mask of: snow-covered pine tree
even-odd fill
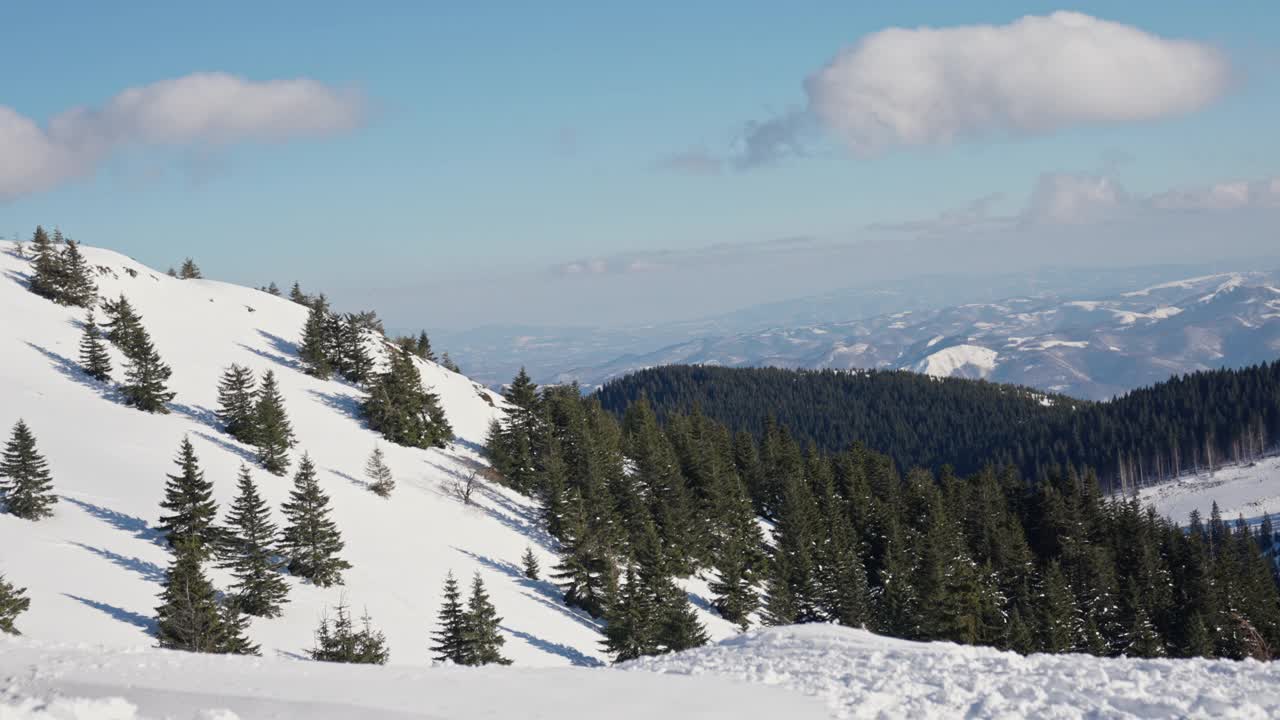
[[[25,589],[17,587],[6,580],[4,576],[0,573],[0,633],[5,633],[15,635],[21,634],[17,629],[15,625],[16,618],[22,613],[28,610],[31,601],[25,595]]]
[[[307,373],[321,379],[327,379],[332,376],[333,369],[330,358],[330,348],[331,344],[329,312],[326,297],[322,294],[312,302],[301,302],[309,305],[311,309],[303,329],[302,341],[299,347],[299,354]]]
[[[38,520],[52,515],[52,508],[58,500],[52,491],[52,480],[46,461],[37,450],[35,437],[26,423],[21,419],[15,424],[10,438],[0,458],[0,496],[8,513],[27,520]]]
[[[208,558],[219,546],[222,531],[216,526],[217,514],[217,505],[213,498],[213,484],[205,479],[192,444],[188,438],[184,436],[175,463],[179,468],[179,473],[166,476],[165,497],[160,506],[170,514],[160,517],[159,529],[163,532],[170,547],[186,546],[202,560]]]
[[[451,662],[455,664],[466,664],[466,612],[462,603],[460,592],[456,579],[451,570],[446,577],[443,589],[443,601],[438,616],[438,630],[431,635],[434,642],[430,649],[434,654],[434,659],[441,662]]]
[[[424,448],[445,446],[453,437],[453,431],[444,414],[437,396],[423,387],[420,373],[411,355],[403,351],[389,352],[389,364],[386,370],[375,378],[370,388],[370,394],[360,408],[372,429],[381,433],[387,440],[401,445]]]
[[[171,368],[163,362],[155,348],[145,328],[139,326],[125,351],[128,358],[125,370],[125,382],[121,387],[126,403],[146,412],[165,414],[169,412],[167,404],[175,395],[166,385],[172,374]]]
[[[79,358],[82,369],[89,376],[101,382],[109,382],[112,368],[110,357],[103,342],[101,330],[96,323],[93,311],[91,307],[85,320],[79,347]]]
[[[219,407],[217,415],[225,431],[239,441],[251,444],[254,442],[256,423],[254,392],[255,377],[249,368],[232,363],[224,372],[218,386]]]
[[[253,429],[253,442],[257,448],[258,459],[267,471],[277,475],[283,475],[289,467],[288,451],[295,445],[291,424],[284,407],[284,402],[273,371],[268,369],[263,376],[255,397]]]
[[[385,664],[390,658],[384,634],[373,629],[371,619],[367,612],[362,616],[362,629],[356,630],[345,601],[340,601],[335,609],[336,618],[331,622],[327,616],[323,617],[315,633],[315,647],[308,651],[312,659],[320,661],[361,664]]]
[[[188,257],[182,263],[178,272],[178,277],[182,279],[199,279],[203,277],[201,272],[192,258]]]
[[[390,468],[386,465],[384,454],[380,447],[375,447],[366,463],[365,472],[370,481],[370,490],[381,497],[388,497],[395,488],[395,482]]]
[[[512,662],[501,654],[501,648],[505,641],[499,630],[502,619],[497,613],[489,598],[478,571],[473,578],[471,594],[468,601],[464,622],[464,664],[477,666],[491,664],[508,665]]]
[[[1050,653],[1063,653],[1075,650],[1079,639],[1081,622],[1078,609],[1070,588],[1057,560],[1050,560],[1042,575],[1037,599],[1040,615],[1040,644],[1042,651]]]
[[[237,581],[229,588],[241,612],[260,617],[275,617],[281,614],[281,605],[287,601],[289,585],[279,573],[287,563],[277,559],[277,527],[271,520],[269,507],[259,494],[248,467],[241,464],[238,482],[238,493],[229,511],[224,536],[223,566],[229,569]]]
[[[329,515],[329,497],[321,490],[316,477],[315,467],[308,454],[304,454],[299,463],[290,499],[283,504],[283,511],[289,521],[283,533],[281,548],[290,559],[288,569],[292,574],[307,579],[322,588],[342,583],[342,572],[352,566],[338,556],[344,546],[340,532]]]
[[[532,580],[538,580],[540,576],[540,565],[538,560],[530,546],[526,546],[526,549],[521,559],[522,567],[522,571],[525,578]]]

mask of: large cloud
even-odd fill
[[[99,108],[73,108],[51,119],[46,129],[4,105],[0,109],[0,200],[49,189],[64,182],[89,175],[114,149],[131,144],[168,145],[219,145],[251,140],[281,140],[338,133],[360,126],[366,113],[362,97],[306,78],[255,82],[224,73],[197,73],[123,91]]]
[[[1201,108],[1223,93],[1229,82],[1229,64],[1219,52],[1203,44],[1162,38],[1135,28],[1073,12],[1056,12],[1046,17],[1032,15],[1003,26],[979,25],[948,28],[889,29],[866,36],[806,80],[811,113],[858,153],[872,153],[892,146],[930,144],[992,133],[1040,133],[1075,124],[1135,121],[1180,114]]]

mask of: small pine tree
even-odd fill
[[[0,497],[4,500],[7,512],[17,517],[29,520],[38,520],[52,515],[52,508],[58,500],[52,491],[52,479],[45,460],[37,450],[35,437],[22,419],[14,425],[11,437],[0,457],[0,479]]]
[[[165,497],[160,506],[170,514],[161,517],[159,528],[165,535],[170,547],[186,546],[203,560],[217,547],[222,535],[216,526],[217,505],[213,499],[213,485],[205,477],[189,438],[184,437],[175,462],[180,470],[178,474],[168,475],[165,490]]]
[[[18,259],[26,259],[26,248],[23,241],[19,235],[15,232],[13,242],[13,252]]]
[[[461,374],[463,372],[458,365],[451,358],[448,352],[445,350],[440,359],[440,365],[446,369],[455,373]]]
[[[311,304],[310,298],[301,290],[299,283],[295,281],[290,289],[289,299],[298,304],[306,306],[310,306]]]
[[[218,387],[219,409],[216,413],[226,432],[242,442],[254,443],[256,418],[253,386],[255,382],[254,374],[249,368],[232,363],[224,372]]]
[[[336,617],[331,623],[327,616],[322,618],[321,623],[315,633],[315,647],[308,652],[314,660],[332,662],[362,664],[385,664],[390,658],[384,634],[374,630],[367,611],[362,617],[362,629],[356,630],[345,601],[340,601],[335,610]]]
[[[330,358],[330,347],[332,343],[329,313],[326,299],[322,295],[310,304],[311,310],[303,329],[302,341],[299,347],[299,354],[307,373],[321,379],[328,379],[332,374],[333,370]]]
[[[527,546],[525,551],[521,559],[523,573],[526,578],[532,580],[538,580],[540,576],[540,564],[531,547]]]
[[[715,595],[713,605],[722,617],[739,626],[742,630],[746,630],[750,622],[749,616],[759,607],[759,600],[751,579],[750,558],[736,539],[732,538],[725,543],[716,559],[716,564],[720,576],[710,584],[709,588]]]
[[[216,590],[205,574],[201,565],[203,550],[197,542],[183,539],[176,547],[174,559],[166,574],[161,595],[162,604],[156,609],[156,631],[160,647],[194,652],[215,653],[225,652],[227,637],[223,613],[217,601]]]
[[[79,347],[79,357],[82,368],[87,375],[101,382],[109,382],[112,368],[110,357],[102,340],[102,333],[95,321],[94,312],[90,309],[86,318]]]
[[[31,263],[33,272],[30,282],[30,290],[39,296],[56,301],[58,297],[63,275],[62,258],[47,233],[42,226],[37,226],[31,239],[31,249],[33,256]]]
[[[662,619],[657,631],[655,638],[664,652],[679,652],[705,645],[708,641],[708,637],[702,624],[683,590],[668,581],[663,593],[665,597],[661,598]]]
[[[104,325],[107,329],[106,336],[108,340],[123,352],[127,356],[131,356],[135,341],[141,329],[141,319],[125,296],[121,294],[117,300],[104,300],[103,309],[108,321]]]
[[[246,635],[250,622],[249,616],[244,613],[236,597],[224,597],[220,605],[220,619],[222,623],[223,642],[221,652],[225,654],[244,655],[260,655],[260,647],[249,640]]]
[[[198,267],[192,258],[189,257],[184,260],[179,269],[178,276],[182,279],[200,279],[203,277]]]
[[[360,408],[372,429],[381,433],[387,440],[401,445],[424,448],[445,446],[453,437],[453,431],[444,414],[437,396],[423,387],[420,373],[412,357],[407,352],[391,352],[388,368],[375,379],[370,389],[370,394]]]
[[[25,595],[25,589],[17,587],[7,581],[4,576],[0,573],[0,632],[15,635],[21,634],[15,627],[16,618],[29,609],[30,601]]]
[[[456,579],[451,571],[447,574],[444,586],[444,599],[438,615],[438,630],[431,636],[435,642],[431,647],[435,660],[442,662],[451,662],[455,664],[466,664],[466,614]]]
[[[273,280],[268,285],[264,290],[264,292],[277,297],[281,296],[281,291],[277,285]]]
[[[242,464],[238,481],[238,494],[229,511],[225,532],[224,567],[229,569],[236,580],[230,589],[240,610],[246,614],[262,617],[275,617],[281,614],[280,606],[287,601],[289,586],[279,573],[286,563],[276,559],[277,528],[271,520],[269,508],[258,492],[249,468]]]
[[[359,316],[355,314],[346,314],[338,327],[338,343],[344,377],[353,383],[362,384],[368,381],[372,376],[374,365],[364,342],[365,332]]]
[[[289,467],[288,451],[295,444],[291,425],[284,407],[284,403],[273,371],[268,370],[263,376],[257,392],[254,406],[253,441],[257,449],[258,460],[268,472],[278,475],[283,475]]]
[[[93,280],[91,269],[79,249],[78,242],[68,241],[60,259],[61,273],[59,285],[57,289],[58,302],[67,305],[87,308],[92,306],[97,298],[97,287]]]
[[[415,354],[422,359],[435,363],[437,359],[432,349],[427,333],[423,329],[418,336],[414,349]]]
[[[370,488],[373,492],[381,497],[388,497],[395,488],[395,482],[390,468],[386,465],[384,454],[380,447],[375,447],[365,465],[365,473],[370,481]]]
[[[490,600],[478,571],[473,577],[472,590],[465,613],[463,638],[464,646],[464,664],[473,665],[501,664],[506,666],[512,662],[501,654],[501,647],[506,641],[499,631],[502,618],[498,616]]]
[[[127,404],[147,412],[165,414],[169,412],[167,404],[175,395],[166,385],[172,374],[171,368],[162,361],[145,329],[139,326],[136,335],[131,341],[132,347],[125,350],[128,360],[125,370],[126,380],[121,389]]]
[[[340,533],[329,514],[329,497],[319,488],[314,465],[308,455],[304,454],[299,464],[295,479],[295,486],[282,510],[290,522],[284,530],[281,548],[290,559],[288,567],[291,573],[324,587],[342,583],[342,571],[351,568],[350,564],[338,557],[344,546]]]

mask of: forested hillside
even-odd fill
[[[939,379],[907,372],[855,372],[672,366],[648,369],[609,383],[596,393],[605,408],[618,414],[639,397],[646,396],[660,417],[696,408],[733,428],[761,437],[772,420],[788,428],[800,442],[837,452],[859,442],[889,455],[900,468],[952,466],[958,472],[970,474],[990,462],[1014,465],[1027,477],[1042,477],[1055,465],[1094,468],[1105,490],[1119,490],[1162,480],[1185,471],[1253,458],[1274,448],[1280,440],[1280,361],[1237,370],[1206,371],[1178,377],[1107,402],[1083,402],[1017,387],[960,379]]]

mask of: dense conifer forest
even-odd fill
[[[900,467],[951,468],[969,475],[991,462],[1015,466],[1026,478],[1041,479],[1057,466],[1093,467],[1105,491],[1124,491],[1193,470],[1215,467],[1225,462],[1248,461],[1274,449],[1280,441],[1280,361],[1241,369],[1208,371],[1177,377],[1106,402],[1085,402],[1023,388],[961,379],[940,379],[902,371],[855,372],[672,366],[648,369],[608,383],[596,393],[603,407],[617,416],[643,395],[662,419],[697,407],[711,418],[761,439],[772,421],[787,428],[800,442],[838,453],[858,442],[887,454]]]

